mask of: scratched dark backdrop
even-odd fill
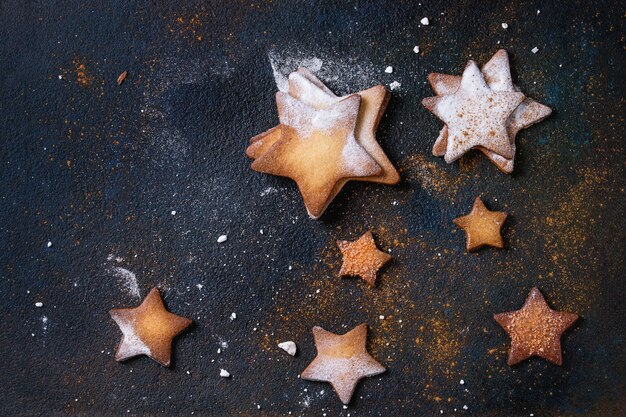
[[[626,414],[624,271],[624,4],[616,1],[526,2],[439,1],[347,2],[97,2],[11,0],[0,3],[1,258],[0,408],[5,416],[226,415],[372,415],[575,416],[617,416]],[[403,175],[400,186],[349,183],[320,221],[309,220],[293,182],[251,171],[244,150],[248,139],[276,124],[274,70],[285,73],[304,61],[338,94],[352,93],[379,83],[401,82],[380,125],[378,139]],[[479,154],[448,166],[429,152],[442,124],[419,104],[422,98],[432,94],[425,77],[432,71],[460,74],[468,58],[483,63],[501,46],[509,50],[515,81],[527,95],[555,109],[552,117],[520,134],[514,175],[504,175]],[[329,385],[297,379],[316,352],[309,329],[316,324],[340,333],[364,321],[370,325],[369,350],[389,371],[360,383],[349,409],[343,409]],[[166,369],[144,357],[119,364],[112,357],[121,334],[107,312],[111,307],[136,306],[153,285],[159,287],[171,311],[194,318],[195,326],[175,342],[174,367]],[[532,286],[539,286],[555,309],[577,312],[583,318],[563,338],[564,366],[533,359],[511,369],[505,362],[510,340],[492,319],[493,313],[519,308]],[[373,290],[357,279],[338,279],[340,258],[335,239],[354,239],[369,229],[375,233],[379,246],[394,256]],[[504,232],[507,249],[465,254],[463,235],[450,220],[468,211],[477,194],[493,209],[510,212]],[[300,350],[295,359],[276,348],[276,343],[294,339]],[[125,69],[130,75],[121,87],[115,79]],[[219,378],[220,367],[232,373],[231,379]],[[215,242],[221,233],[229,236],[224,244]],[[418,24],[427,15],[430,26]]]

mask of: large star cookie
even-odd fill
[[[514,365],[532,356],[539,356],[557,365],[562,365],[562,356],[560,339],[563,333],[574,324],[578,318],[577,314],[555,311],[549,307],[540,291],[535,287],[531,291],[526,301],[520,310],[493,315],[495,319],[511,337],[511,346],[508,359],[508,365]]]
[[[313,334],[317,351],[317,356],[301,374],[301,378],[306,380],[326,382],[330,383],[342,402],[348,404],[359,380],[365,377],[377,375],[385,371],[384,367],[373,358],[366,350],[367,326],[363,323],[343,335],[334,334],[317,326],[313,328]]]
[[[507,120],[507,130],[513,153],[515,152],[515,138],[519,131],[541,121],[551,114],[550,108],[529,98],[525,98],[523,102],[516,108]],[[519,91],[512,81],[508,56],[505,50],[501,49],[497,51],[489,61],[483,66],[482,71],[485,80],[490,88],[495,91],[514,92]],[[437,73],[430,73],[428,79],[430,84],[437,95],[450,95],[455,93],[460,85],[461,77]],[[514,158],[508,158],[481,146],[475,147],[482,152],[502,171],[506,173],[512,173],[514,166]],[[444,125],[433,147],[433,155],[443,157],[446,153],[448,137],[448,127]]]
[[[376,86],[355,95],[361,98],[354,130],[354,137],[357,147],[350,145],[353,149],[345,155],[347,159],[352,159],[351,167],[356,168],[362,163],[355,159],[357,150],[362,150],[374,160],[380,170],[372,174],[365,174],[357,169],[353,170],[352,175],[346,175],[340,178],[336,176],[319,177],[316,170],[307,170],[312,167],[301,167],[299,178],[313,176],[318,177],[320,187],[325,180],[325,192],[332,181],[331,192],[318,194],[317,203],[309,204],[311,200],[303,195],[309,215],[314,218],[318,218],[329,204],[340,191],[347,181],[352,180],[368,181],[395,185],[399,180],[399,175],[376,140],[375,132],[388,100],[389,94],[383,86]],[[324,112],[350,97],[337,97],[318,79],[306,69],[301,68],[289,75],[289,95],[280,93],[318,112]],[[267,153],[276,153],[276,145],[286,139],[290,133],[282,127],[290,125],[281,116],[280,125],[252,138],[245,154],[254,160],[252,168],[263,172],[272,173],[267,168],[267,159],[264,163],[264,169],[257,161],[267,157]],[[332,147],[324,147],[321,141],[313,147],[317,150],[316,159],[311,161],[314,168],[337,159],[332,155]],[[291,158],[298,158],[298,155],[290,155]],[[284,173],[279,175],[293,177]],[[304,189],[299,184],[301,192]],[[322,197],[327,199],[322,203]],[[279,107],[279,117],[281,112]]]
[[[113,309],[109,311],[110,315],[118,325],[123,334],[115,355],[116,361],[122,361],[140,355],[146,355],[165,367],[170,365],[173,338],[179,334],[191,324],[193,320],[168,312],[165,308],[157,288],[153,288],[140,306],[133,308],[125,308]]]
[[[466,248],[468,252],[474,251],[483,246],[490,246],[502,249],[504,244],[501,234],[501,228],[507,216],[505,212],[497,212],[489,211],[478,196],[474,202],[473,208],[470,214],[454,219],[453,222],[464,230],[466,234]]]
[[[357,240],[353,242],[345,241],[337,241],[337,244],[343,255],[343,261],[339,276],[359,276],[371,286],[375,284],[377,271],[385,264],[393,258],[390,255],[377,249],[372,233],[368,231]]]

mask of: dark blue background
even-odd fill
[[[455,1],[331,2],[301,1],[147,2],[3,1],[0,5],[0,130],[1,134],[0,287],[0,408],[3,415],[287,415],[415,416],[450,415],[499,416],[616,416],[626,412],[624,345],[624,22],[622,1],[550,2]],[[314,56],[323,62],[318,74],[338,95],[355,92],[379,83],[398,82],[377,137],[404,178],[398,187],[349,183],[319,222],[308,219],[294,183],[251,171],[244,152],[248,139],[276,124],[271,55],[286,66]],[[551,118],[519,134],[515,174],[505,176],[479,154],[449,166],[429,153],[441,124],[419,104],[432,93],[425,80],[430,71],[460,74],[468,58],[483,63],[501,46],[508,50],[516,83],[529,96],[555,109]],[[344,410],[329,386],[296,378],[316,353],[309,330],[316,324],[340,333],[364,321],[370,325],[370,350],[389,370],[360,384],[349,409]],[[118,364],[112,355],[121,334],[106,312],[113,307],[137,305],[152,286],[159,286],[170,310],[195,320],[194,328],[176,341],[172,369],[162,368],[145,357]],[[492,314],[519,308],[535,284],[555,309],[577,312],[582,318],[563,338],[564,366],[533,359],[511,369],[505,364],[509,339],[492,319]],[[395,260],[381,273],[378,287],[369,289],[360,280],[337,278],[340,261],[335,239],[353,239],[372,229],[381,248],[390,249]],[[468,211],[477,194],[493,209],[511,213],[504,232],[507,250],[464,254],[464,237],[450,220]],[[135,273],[142,297],[132,296],[115,267]],[[295,340],[301,352],[293,359],[275,347],[278,341]],[[124,69],[130,73],[122,87],[114,81]],[[218,377],[220,367],[232,372],[229,380]],[[418,25],[424,15],[431,19],[428,28]],[[220,234],[229,235],[226,244],[215,243]]]

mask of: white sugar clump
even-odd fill
[[[50,241],[47,242],[47,247],[49,248],[53,246],[52,242]]]
[[[228,371],[224,369],[220,369],[220,377],[227,378],[229,378],[231,375]]]
[[[229,317],[231,321],[236,319],[237,317],[237,316],[235,312],[234,312],[232,313],[231,313],[230,317]]]
[[[43,303],[41,302],[37,302],[36,301],[35,306],[39,308],[43,307]]]
[[[399,89],[401,87],[401,83],[397,82],[398,81],[393,81],[393,82],[389,84],[389,86],[392,91],[395,90]]]
[[[413,52],[417,54],[418,53],[420,52],[420,48],[417,44],[413,49]]]
[[[425,17],[420,20],[420,22],[421,24],[426,26],[429,25],[429,19],[426,17]]]
[[[503,29],[507,29],[508,28],[508,24],[506,23],[502,23],[501,25]]]
[[[287,341],[278,344],[278,347],[286,352],[291,356],[295,356],[296,352],[297,352],[297,348],[296,344],[292,341]]]
[[[535,47],[530,51],[535,54],[539,51],[539,48],[538,47]]]
[[[223,243],[227,241],[227,235],[220,235],[217,240],[218,243]]]
[[[388,66],[386,67],[384,72],[389,74],[393,73],[393,68],[392,66]]]

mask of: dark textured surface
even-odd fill
[[[0,406],[2,416],[69,415],[298,415],[389,416],[408,415],[539,416],[615,416],[626,413],[624,273],[624,10],[621,2],[541,1],[513,5],[492,1],[340,3],[284,2],[30,2],[0,2],[1,251]],[[296,188],[290,181],[253,172],[243,152],[248,138],[276,124],[275,84],[268,54],[286,68],[317,56],[323,63],[318,76],[340,95],[381,83],[400,82],[379,129],[379,140],[402,174],[402,183],[396,187],[350,183],[319,222],[308,220]],[[520,134],[514,175],[503,175],[481,155],[471,155],[450,166],[429,153],[441,123],[419,105],[421,98],[432,95],[425,78],[431,70],[459,74],[468,58],[483,63],[501,46],[510,52],[515,81],[527,95],[554,108],[552,117]],[[296,378],[315,354],[310,328],[315,325],[340,333],[362,322],[370,324],[370,352],[388,368],[388,372],[360,383],[350,408],[345,411],[329,386]],[[112,307],[137,305],[152,286],[159,286],[171,311],[195,319],[195,327],[177,340],[171,370],[142,357],[119,364],[112,357],[121,333],[106,312]],[[583,318],[563,337],[564,367],[533,359],[511,369],[505,364],[509,339],[492,319],[493,313],[520,308],[531,287],[537,285],[555,309],[576,312]],[[380,246],[394,256],[373,290],[359,280],[337,278],[340,261],[335,239],[353,239],[372,229]],[[511,213],[503,231],[507,249],[464,254],[464,236],[450,220],[469,211],[476,195],[481,195],[489,208]],[[135,273],[142,297],[133,296],[117,267]],[[294,359],[275,347],[283,340],[294,340],[301,350]],[[124,69],[130,73],[122,87],[114,81]],[[229,380],[218,377],[220,367],[233,373]],[[418,26],[423,16],[430,16],[431,26]],[[219,234],[229,235],[226,244],[215,243]],[[394,74],[384,74],[385,65],[394,65]]]

